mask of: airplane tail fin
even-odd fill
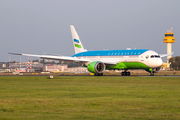
[[[70,25],[71,32],[72,36],[73,43],[75,52],[75,54],[86,51],[83,47],[83,46],[77,33],[73,25]]]

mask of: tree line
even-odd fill
[[[170,64],[170,68],[174,70],[180,70],[180,56],[177,56],[170,58],[169,61]]]

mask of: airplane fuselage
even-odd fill
[[[131,69],[144,69],[149,70],[151,67],[151,69],[158,68],[162,66],[162,60],[158,54],[154,51],[146,49],[136,49],[132,50],[105,50],[91,51],[87,51],[76,54],[71,57],[74,57],[86,59],[90,59],[92,61],[96,60],[103,61],[116,61],[117,64],[112,66],[107,66],[106,69],[124,69],[122,70]]]

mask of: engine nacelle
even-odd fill
[[[89,63],[87,66],[88,71],[92,73],[103,73],[103,72],[105,69],[105,64],[99,61],[96,61]]]

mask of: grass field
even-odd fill
[[[89,119],[93,120],[98,119],[105,119],[109,120],[120,119],[164,119],[180,119],[180,77],[121,77],[105,76],[101,77],[89,76],[74,76],[76,77],[68,76],[58,77],[55,79],[49,79],[46,77],[17,77],[7,77],[3,76],[5,77],[0,77],[0,119],[18,119],[16,120],[23,119],[68,119]]]

